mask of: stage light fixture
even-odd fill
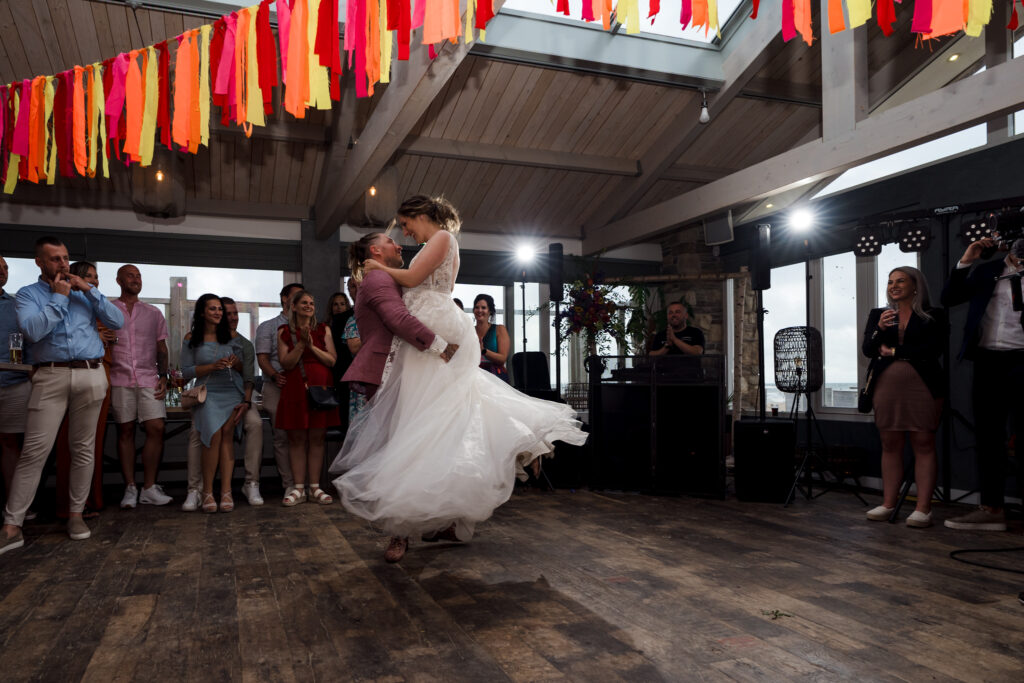
[[[791,213],[789,219],[789,226],[801,232],[807,230],[814,224],[814,215],[808,208],[798,208]]]
[[[968,245],[984,238],[992,237],[997,228],[998,222],[997,215],[991,212],[987,212],[977,216],[965,224],[961,234],[964,241]]]
[[[901,251],[906,253],[924,252],[930,244],[932,239],[932,233],[930,221],[926,220],[912,221],[905,223],[898,228],[897,239]]]
[[[884,238],[881,226],[864,226],[857,229],[857,239],[854,251],[857,256],[869,256],[881,253]]]

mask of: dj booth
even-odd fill
[[[657,357],[616,356],[592,356],[588,358],[591,469],[590,484],[596,488],[719,497],[725,497],[724,441],[725,391],[724,357],[720,355],[686,356],[669,355]]]

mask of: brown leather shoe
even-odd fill
[[[403,558],[408,546],[408,538],[392,537],[384,554],[384,559],[390,563],[395,563],[399,561]]]
[[[425,542],[449,541],[450,542],[462,542],[457,537],[455,531],[455,523],[450,525],[450,526],[443,530],[430,535],[424,535],[421,540]]]

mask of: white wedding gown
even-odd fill
[[[580,446],[587,439],[569,406],[526,396],[479,366],[479,343],[470,316],[453,304],[452,292],[458,269],[458,247],[455,238],[445,232],[450,243],[446,257],[426,282],[404,292],[403,299],[410,312],[445,340],[460,347],[448,364],[434,354],[420,351],[396,337],[378,393],[351,424],[343,447],[329,470],[344,473],[334,481],[345,509],[396,536],[412,536],[441,530],[455,523],[458,539],[469,540],[477,523],[485,520],[512,495],[518,460],[524,464],[551,450],[555,439]]]

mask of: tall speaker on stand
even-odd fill
[[[757,225],[757,243],[752,257],[751,286],[757,293],[758,361],[758,418],[738,421],[734,425],[734,483],[736,495],[740,501],[786,503],[793,474],[793,453],[795,449],[795,426],[792,420],[766,418],[765,360],[764,345],[764,322],[766,311],[763,302],[763,290],[770,288],[770,224]]]

